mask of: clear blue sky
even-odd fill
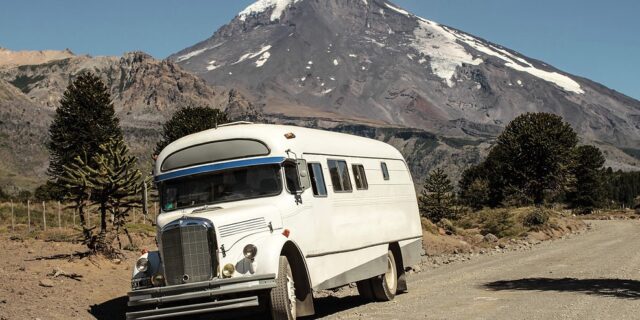
[[[551,64],[567,72],[586,77],[640,100],[640,0],[535,0],[394,0],[396,4],[418,15],[468,32]],[[78,54],[105,55],[120,55],[126,51],[142,50],[158,58],[163,58],[210,36],[218,28],[230,20],[253,0],[108,0],[103,1],[83,0],[3,0],[0,16],[0,46],[15,50],[70,49]]]

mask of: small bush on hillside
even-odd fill
[[[482,234],[492,233],[500,238],[517,236],[525,231],[517,222],[513,214],[508,209],[499,209],[497,210],[484,210],[480,212]]]
[[[525,215],[523,219],[523,224],[528,227],[532,228],[535,227],[539,227],[548,223],[550,216],[549,212],[542,208],[534,208],[533,210]]]
[[[421,217],[421,221],[422,229],[425,231],[433,234],[436,235],[438,234],[438,227],[432,222],[428,219],[423,217]]]
[[[581,207],[573,210],[572,212],[577,215],[588,215],[594,213],[594,211],[595,211],[593,207]]]
[[[458,232],[458,230],[450,220],[446,219],[441,219],[437,224],[437,226],[443,229],[449,234],[457,234]]]

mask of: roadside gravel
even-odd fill
[[[590,231],[566,236],[560,239],[530,245],[516,244],[510,248],[496,248],[484,254],[465,254],[424,259],[420,272],[409,275],[409,293],[397,296],[394,301],[385,303],[368,303],[359,298],[355,288],[348,288],[332,294],[319,297],[316,304],[320,316],[332,319],[639,319],[640,305],[640,221],[590,221]]]

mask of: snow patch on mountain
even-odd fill
[[[452,80],[455,74],[456,68],[465,64],[478,65],[484,61],[478,58],[474,58],[471,54],[467,52],[463,46],[458,43],[456,37],[438,24],[434,22],[424,19],[418,19],[418,26],[414,31],[414,41],[409,45],[425,56],[428,56],[432,72],[437,76],[445,80],[448,86],[452,87],[454,83]],[[421,58],[420,63],[425,62],[424,58]]]
[[[490,45],[486,44],[475,38],[467,35],[451,31],[451,32],[456,38],[477,50],[488,55],[499,58],[505,62],[505,66],[509,67],[515,70],[528,73],[543,80],[550,82],[558,86],[567,92],[571,92],[579,94],[583,94],[584,92],[579,83],[569,77],[556,72],[551,72],[536,68],[531,63],[524,59],[516,56],[503,49],[496,48]]]
[[[264,52],[256,62],[256,67],[260,68],[261,67],[267,62],[271,55],[270,52],[266,51],[268,52]]]
[[[405,10],[401,9],[387,3],[385,3],[386,6],[394,11],[398,12],[399,13],[407,16],[411,16],[411,14]]]
[[[197,50],[196,50],[180,56],[176,58],[176,62],[179,62],[187,60],[200,54],[208,50],[210,48],[205,48]]]
[[[210,71],[214,70],[220,67],[220,65],[216,65],[216,60],[213,60],[209,62],[206,68],[209,72]]]
[[[248,16],[257,14],[262,13],[271,8],[273,9],[270,16],[271,21],[279,20],[285,10],[291,5],[302,0],[260,0],[245,8],[245,9],[238,14],[238,16],[241,21],[245,21]]]
[[[248,59],[252,59],[261,55],[271,49],[272,47],[271,45],[267,45],[265,46],[264,46],[259,50],[260,51],[247,53],[241,56],[237,61],[232,64],[233,65],[240,63]]]

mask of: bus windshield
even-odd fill
[[[282,179],[280,173],[280,166],[274,164],[246,167],[179,178],[166,181],[160,185],[161,200],[163,212],[204,205],[278,195],[282,190]]]

